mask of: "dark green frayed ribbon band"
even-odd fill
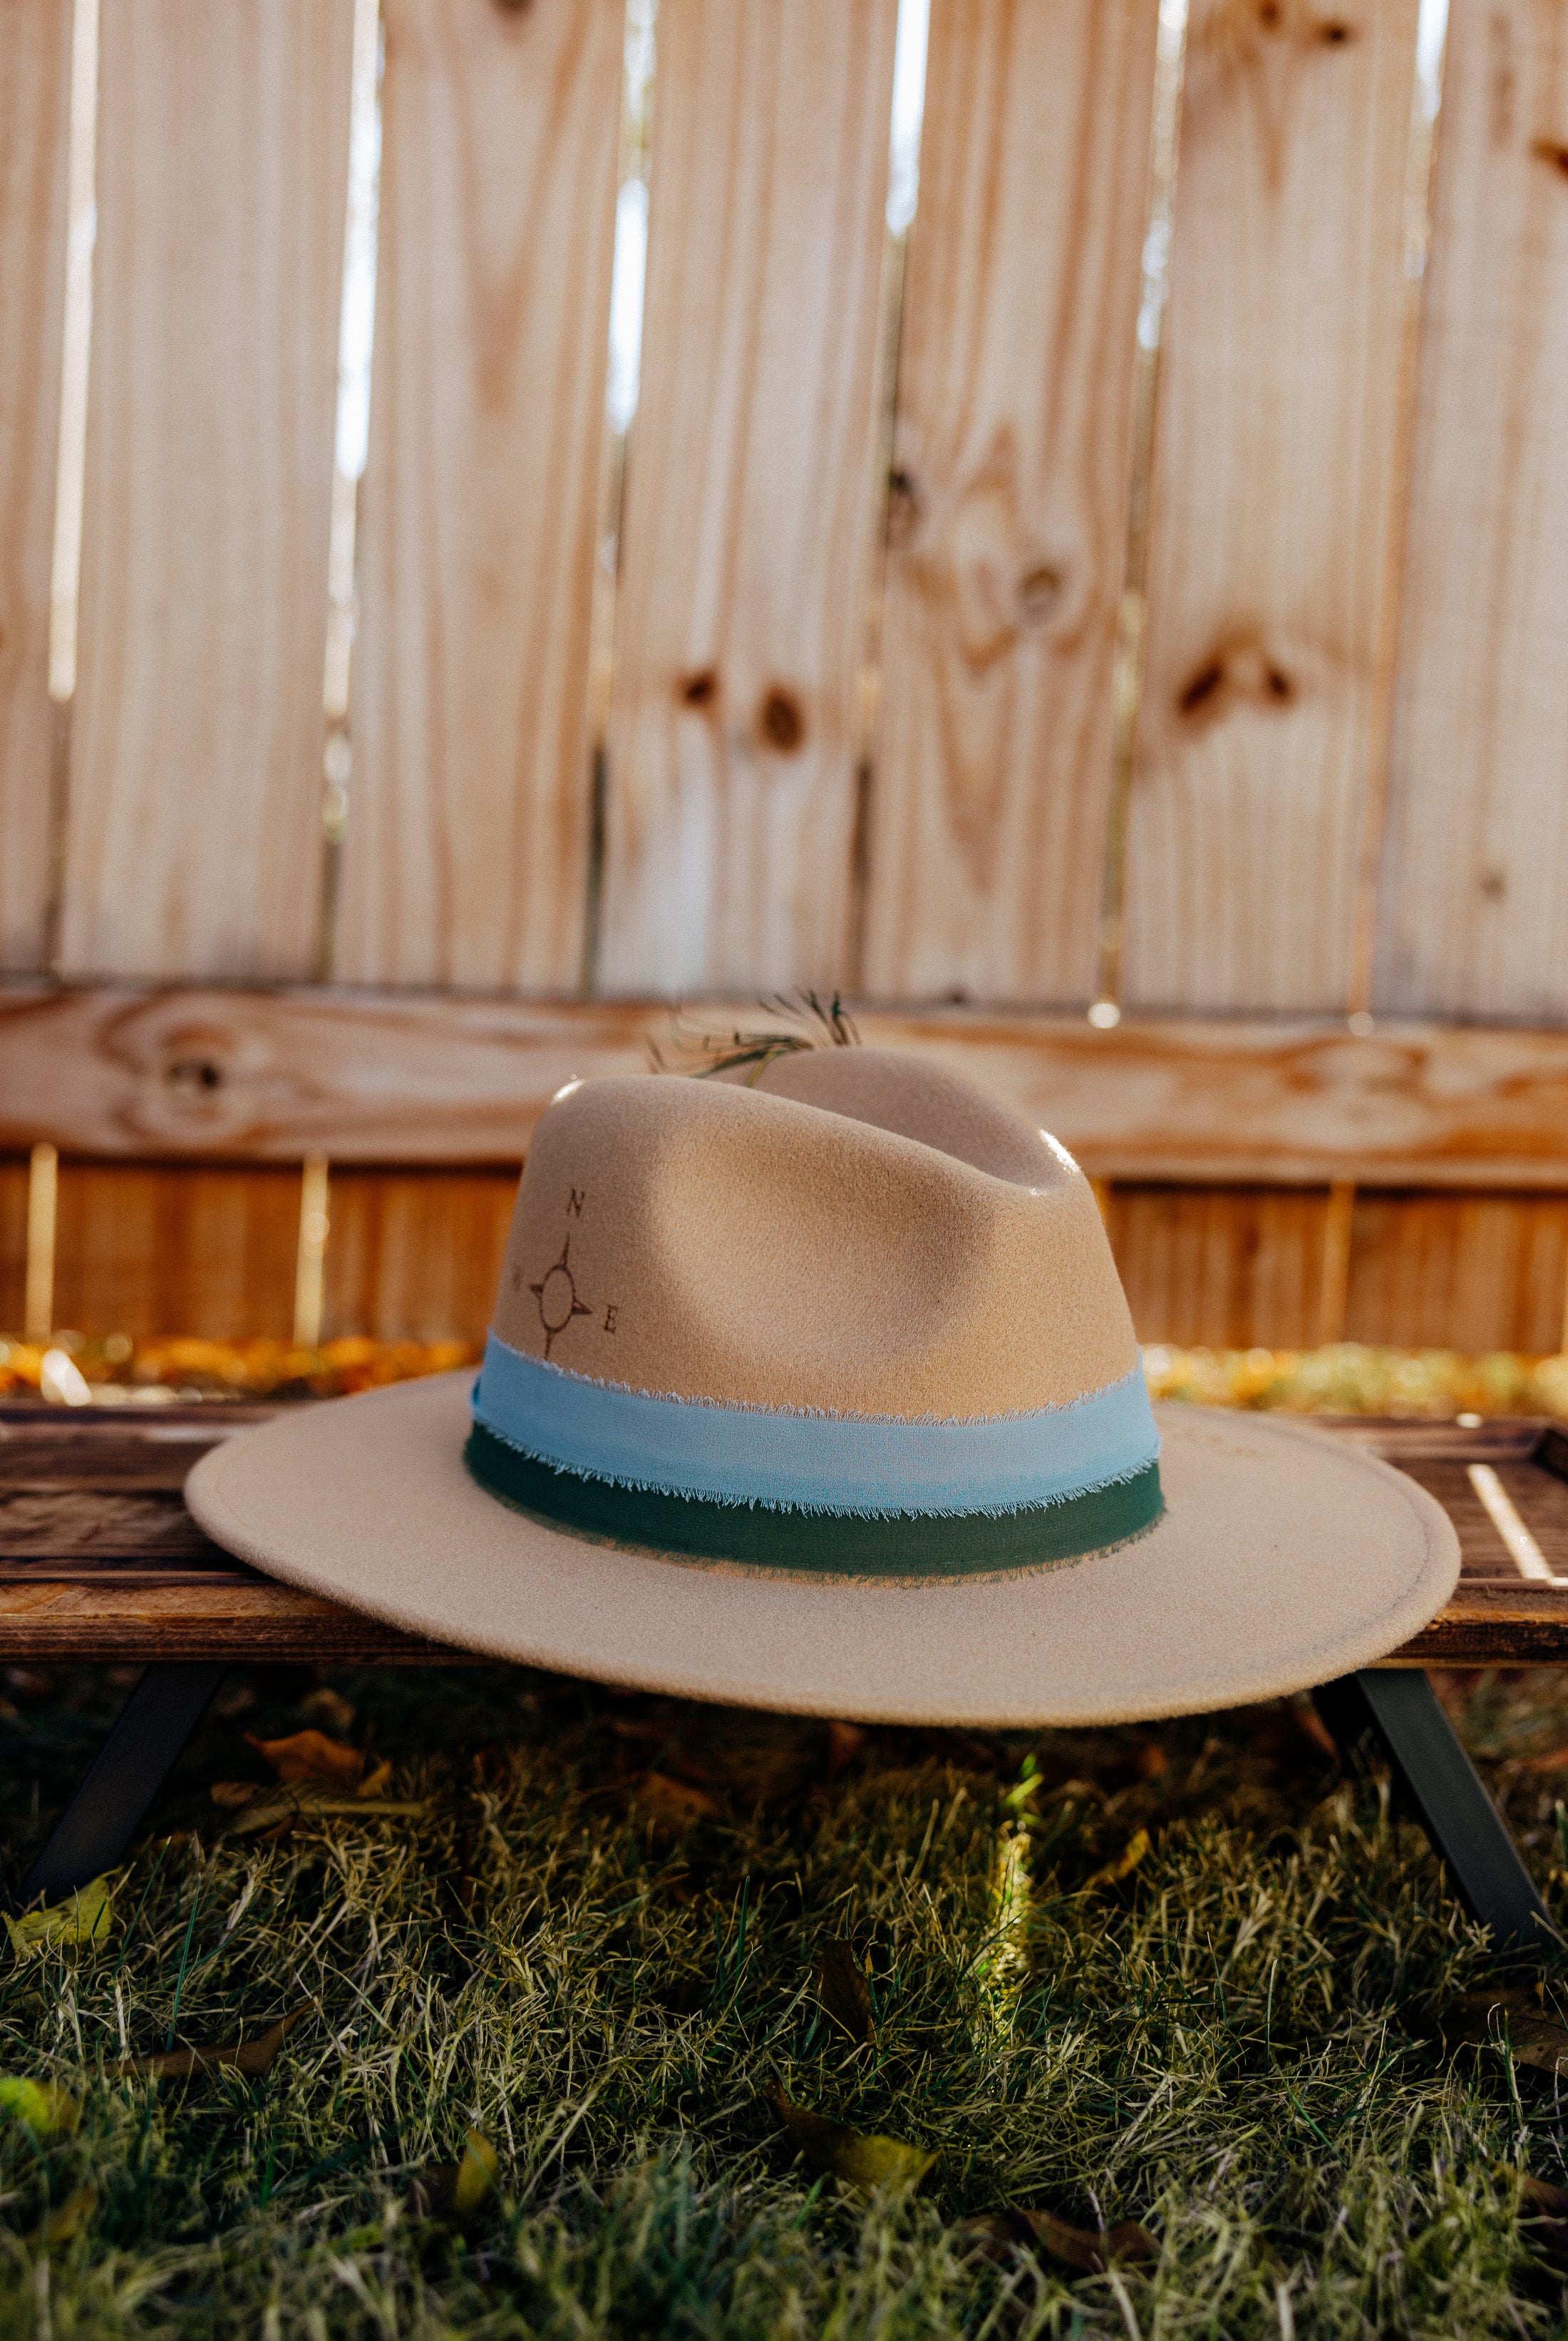
[[[990,1514],[935,1515],[822,1513],[700,1499],[635,1488],[571,1473],[531,1457],[476,1422],[466,1443],[465,1460],[472,1478],[493,1496],[560,1529],[614,1543],[808,1577],[937,1579],[1063,1565],[1129,1541],[1155,1526],[1164,1510],[1157,1461],[1123,1480],[1057,1502]]]

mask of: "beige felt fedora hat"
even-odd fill
[[[1442,1508],[1402,1473],[1311,1430],[1254,1417],[1149,1405],[1130,1319],[1091,1190],[1064,1150],[951,1071],[893,1052],[827,1047],[772,1057],[745,1078],[626,1077],[571,1085],[542,1117],[525,1168],[483,1367],[298,1412],[216,1447],[192,1472],[186,1499],[211,1536],[263,1569],[423,1635],[581,1676],[740,1704],[872,1719],[1004,1725],[1095,1723],[1190,1712],[1301,1689],[1377,1660],[1431,1620],[1457,1581],[1459,1545]]]

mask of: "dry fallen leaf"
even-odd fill
[[[344,1817],[380,1818],[420,1817],[427,1810],[422,1800],[385,1800],[338,1794],[305,1786],[293,1788],[267,1791],[241,1808],[228,1825],[229,1834],[238,1837],[260,1835],[270,1830],[282,1831],[296,1821]]]
[[[68,2093],[52,2083],[41,2083],[26,2077],[4,2077],[0,2078],[0,2109],[17,2117],[40,2137],[74,2130],[79,2117],[79,2107]]]
[[[225,1780],[213,1782],[209,1790],[211,1800],[219,1809],[230,1811],[238,1809],[263,1793],[262,1784],[251,1781]]]
[[[1289,1720],[1295,1732],[1329,1761],[1338,1761],[1341,1750],[1308,1698],[1299,1702],[1288,1702]]]
[[[927,2175],[938,2157],[934,2153],[888,2136],[863,2134],[792,2104],[778,2092],[769,2100],[793,2147],[816,2171],[832,2175],[849,2187],[868,2195],[883,2187],[914,2187]]]
[[[256,2078],[267,2075],[281,2046],[313,2004],[305,2003],[274,2023],[252,2041],[203,2048],[167,2049],[145,2057],[123,2059],[106,2068],[119,2077],[144,2078],[158,2077],[184,2077],[202,2071],[219,2069],[236,2071]]]
[[[868,1735],[864,1728],[839,1720],[831,1720],[829,1724],[829,1767],[830,1774],[836,1774],[853,1759],[864,1747]]]
[[[410,2208],[416,2217],[443,2217],[461,2222],[472,2216],[494,2188],[499,2172],[499,2159],[493,2145],[476,2128],[467,2130],[463,2157],[455,2165],[433,2165],[413,2181],[409,2197]]]
[[[19,1959],[64,1944],[89,1944],[105,1938],[112,1918],[110,1873],[88,1883],[62,1902],[48,1908],[25,1911],[19,1918],[5,1913],[5,1924],[14,1948]]]
[[[1554,2075],[1568,2074],[1568,2027],[1546,2013],[1532,1994],[1496,1991],[1470,1993],[1443,2013],[1441,2027],[1448,2045],[1492,2046],[1501,2049],[1505,2039],[1514,2064]]]
[[[356,1787],[364,1773],[363,1753],[342,1742],[332,1740],[317,1729],[309,1728],[285,1738],[264,1741],[247,1732],[245,1741],[261,1754],[285,1785],[313,1784],[342,1788]]]
[[[654,1771],[643,1773],[634,1785],[638,1801],[657,1819],[682,1826],[699,1818],[717,1817],[722,1808],[716,1798],[701,1788]]]
[[[1150,1850],[1150,1837],[1146,1828],[1136,1831],[1121,1854],[1114,1860],[1095,1873],[1086,1881],[1085,1891],[1118,1883],[1141,1863]]]
[[[822,1950],[819,1970],[819,1998],[825,2012],[854,2042],[868,2043],[874,2035],[874,2019],[864,1962],[850,1943],[840,1939],[829,1942]]]
[[[1568,2189],[1519,2172],[1509,2165],[1498,2165],[1495,2177],[1516,2184],[1518,2210],[1521,2225],[1527,2229],[1527,2240],[1543,2256],[1560,2267],[1568,2267]]]
[[[37,2232],[37,2240],[45,2248],[65,2243],[74,2238],[97,2207],[98,2193],[95,2187],[90,2185],[74,2191],[67,2199],[46,2215]]]
[[[972,2216],[958,2222],[957,2234],[973,2237],[986,2248],[1038,2245],[1056,2258],[1083,2274],[1101,2274],[1116,2261],[1142,2262],[1158,2257],[1159,2246],[1154,2237],[1136,2221],[1120,2222],[1105,2231],[1078,2228],[1047,2210],[1029,2208],[1012,2208]]]
[[[1522,2209],[1528,2209],[1532,2215],[1568,2221],[1568,2188],[1556,2186],[1526,2174],[1518,2174],[1519,2200]]]

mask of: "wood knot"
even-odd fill
[[[1051,563],[1040,563],[1028,569],[1018,580],[1017,593],[1020,620],[1027,627],[1043,624],[1059,602],[1064,589],[1065,578],[1061,569]]]
[[[494,5],[503,16],[520,17],[528,14],[532,5],[532,0],[494,0]]]
[[[1340,19],[1328,19],[1321,22],[1316,28],[1316,36],[1323,45],[1332,46],[1348,45],[1355,37],[1355,28]]]
[[[759,712],[759,723],[761,733],[769,745],[787,754],[798,751],[805,737],[805,722],[799,702],[794,694],[776,683],[764,695]]]
[[[1215,720],[1230,702],[1247,702],[1268,709],[1282,710],[1293,703],[1298,695],[1297,684],[1278,661],[1261,647],[1255,639],[1242,639],[1217,649],[1195,670],[1176,695],[1176,712],[1185,719]]]
[[[1223,663],[1217,660],[1210,660],[1196,672],[1178,694],[1176,702],[1178,712],[1187,716],[1194,714],[1219,690],[1224,679]]]
[[[719,677],[712,668],[705,668],[687,674],[680,679],[677,687],[677,695],[680,702],[689,707],[699,709],[710,705],[719,694]]]
[[[909,542],[918,527],[921,516],[921,501],[918,484],[911,473],[901,468],[893,468],[888,476],[887,523],[887,540],[889,549],[898,550]]]
[[[1563,175],[1568,176],[1568,144],[1543,138],[1534,141],[1531,151],[1534,158],[1544,163]]]
[[[1278,0],[1260,0],[1257,15],[1259,23],[1265,31],[1274,31],[1279,28],[1282,12]]]
[[[1489,901],[1499,902],[1505,898],[1507,888],[1507,878],[1504,871],[1497,867],[1490,867],[1484,872],[1479,881],[1479,889],[1483,896]]]
[[[225,1078],[223,1068],[210,1058],[193,1055],[182,1055],[169,1060],[163,1070],[164,1085],[177,1093],[192,1096],[210,1094],[222,1087]]]

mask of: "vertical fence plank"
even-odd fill
[[[1190,21],[1166,343],[1162,358],[1150,531],[1148,637],[1139,752],[1128,815],[1125,993],[1140,1004],[1333,1010],[1346,999],[1397,433],[1404,318],[1404,201],[1418,0],[1345,0],[1329,12],[1304,1],[1196,0]]]
[[[0,1158],[0,1335],[20,1336],[24,1329],[27,1247],[26,1239],[29,1172],[26,1159]]]
[[[48,638],[67,219],[66,174],[72,25],[65,0],[0,0],[0,971],[36,968],[44,951],[48,884],[52,712],[48,699]]]
[[[79,657],[63,942],[68,971],[227,977],[302,975],[312,968],[319,917],[322,698],[335,378],[346,177],[352,0],[103,0],[95,281]]]
[[[1443,1346],[1473,1352],[1511,1349],[1540,1355],[1561,1348],[1568,1271],[1568,1197],[1481,1196],[1382,1193],[1357,1196],[1345,1328],[1349,1340],[1408,1346]]]
[[[1563,646],[1568,584],[1568,12],[1535,0],[1452,0],[1422,354],[1376,998],[1392,1010],[1533,1020],[1568,1016],[1568,663]]]
[[[779,985],[838,979],[848,951],[864,600],[875,490],[877,347],[896,0],[665,0],[660,11],[641,401],[630,448],[610,728],[602,979],[610,990]]]
[[[300,1203],[300,1173],[294,1167],[128,1166],[66,1162],[60,1169],[54,1313],[55,1325],[94,1336],[117,1332],[136,1337],[172,1333],[228,1339],[261,1334],[286,1340],[291,1330]]]
[[[490,1169],[454,1172],[349,1169],[334,1172],[326,1269],[326,1333],[421,1340],[461,1339],[482,1344],[493,1308],[517,1194],[518,1173]]]
[[[336,971],[353,979],[571,989],[580,975],[590,815],[587,685],[595,524],[614,227],[624,11],[619,0],[540,0],[528,10],[448,0],[387,0],[379,279],[371,444],[360,536],[361,612],[352,712],[354,769]]]
[[[1216,1189],[1119,1184],[1111,1190],[1107,1224],[1137,1334],[1142,1340],[1243,1349],[1257,1344],[1310,1346],[1316,1341],[1328,1199],[1322,1191],[1272,1189]]]
[[[867,989],[903,997],[960,989],[981,997],[1087,998],[1092,991],[1111,746],[1111,672],[1126,545],[1130,423],[1157,10],[1156,0],[934,0],[918,202],[906,281],[868,899]]]

